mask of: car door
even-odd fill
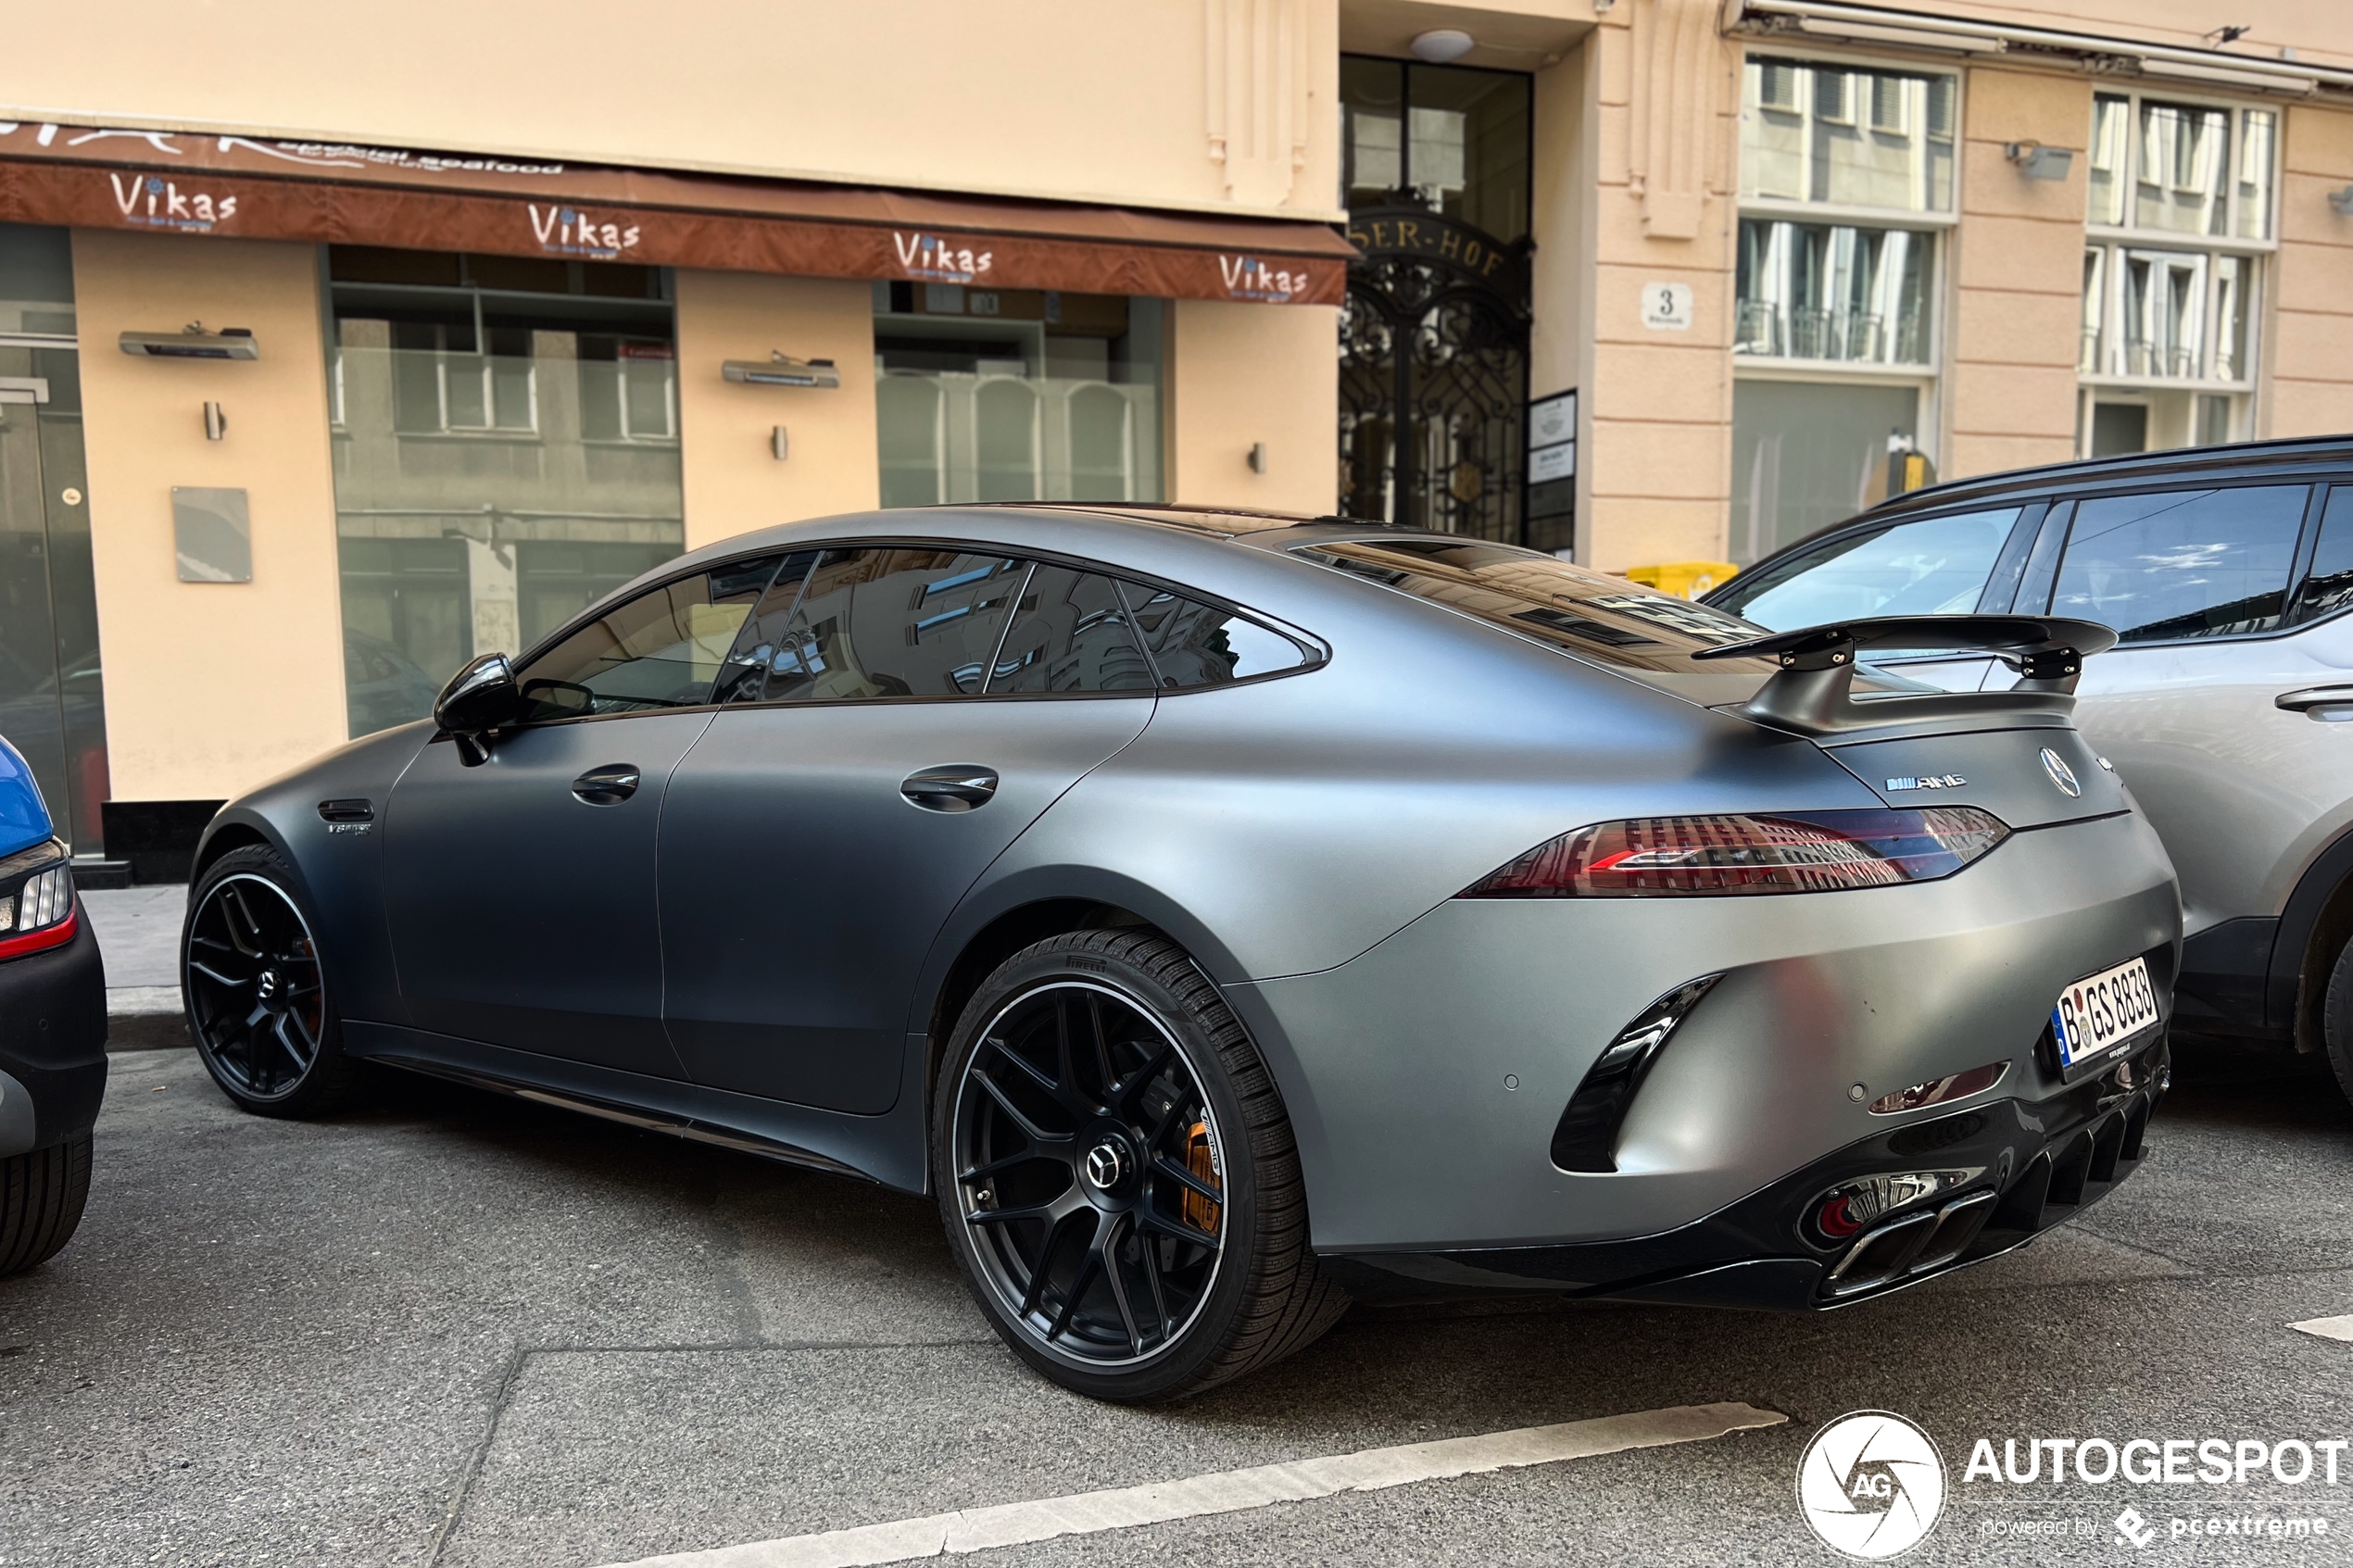
[[[1848,531],[1735,578],[1706,601],[1775,632],[1864,617],[1968,613],[1985,608],[1990,598],[2007,598],[2016,586],[2044,509],[2040,504],[1976,509]],[[1870,664],[1949,690],[1977,690],[1993,664],[1989,658],[1902,653],[1875,654]]]
[[[655,902],[657,833],[665,783],[712,719],[711,690],[739,630],[778,565],[773,555],[679,577],[599,613],[517,671],[528,706],[524,722],[490,745],[487,760],[473,764],[446,737],[427,746],[392,790],[385,816],[385,909],[409,1019],[417,1027],[524,1051],[672,1078],[683,1076],[661,1023],[661,967]]]
[[[2344,730],[2276,705],[2281,696],[2352,680],[2353,648],[2342,620],[2295,632],[2292,591],[2313,495],[2309,484],[2188,488],[2078,501],[2047,609],[2111,625],[2120,633],[2117,648],[2086,661],[2074,717],[2080,731],[2120,772],[2170,850],[2182,884],[2186,930],[2194,935],[2233,917],[2277,914],[2276,898],[2284,895],[2283,862],[2306,843],[2314,824],[2343,811],[2353,759]]]
[[[691,1077],[711,1086],[833,1110],[879,1114],[897,1100],[908,1041],[910,998],[929,944],[981,872],[1069,786],[1139,734],[1152,713],[1152,677],[1116,588],[1098,573],[945,546],[847,546],[786,568],[756,618],[745,678],[675,773],[663,813],[661,900],[670,1035]]]

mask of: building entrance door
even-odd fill
[[[82,856],[102,851],[100,808],[109,792],[76,353],[71,347],[7,346],[0,337],[0,732],[28,759],[58,833]]]
[[[1524,505],[1529,327],[1526,245],[1504,245],[1482,232],[1418,207],[1401,207],[1352,213],[1349,236],[1365,254],[1352,266],[1341,334],[1341,509],[1348,514],[1508,543],[1554,546],[1528,538]]]

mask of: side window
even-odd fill
[[[1123,583],[1137,626],[1152,659],[1163,688],[1190,690],[1300,668],[1309,661],[1307,651],[1295,642],[1237,613],[1165,592]]]
[[[814,566],[768,661],[761,700],[842,700],[973,696],[979,692],[1014,593],[1027,569],[1022,561],[943,548],[863,547],[826,550]]]
[[[1783,563],[1745,586],[1738,576],[1710,604],[1776,631],[1872,616],[1954,614],[1973,612],[2022,510],[2012,507],[1914,521],[1836,541],[1809,555]]]
[[[2309,489],[2305,484],[2167,492],[2080,501],[2060,567],[2050,612],[2113,626],[2126,644],[2271,631],[2281,623]]]
[[[1119,590],[1109,577],[1041,562],[1034,568],[991,671],[988,694],[1151,692],[1154,684],[1152,671],[1138,641]]]
[[[785,637],[790,617],[810,573],[822,552],[805,549],[786,558],[746,621],[716,682],[711,700],[721,703],[760,700],[769,668]]]
[[[698,705],[711,701],[715,682],[746,619],[776,571],[779,557],[772,556],[724,564],[710,571],[679,578],[614,607],[579,628],[519,672],[528,722]]]
[[[2306,578],[2296,615],[2299,621],[2309,621],[2329,616],[2353,604],[2353,486],[2340,485],[2330,491],[2310,567]]]

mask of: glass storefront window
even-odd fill
[[[1911,453],[1933,383],[1943,231],[1955,213],[1959,78],[1952,72],[1866,68],[1828,60],[1755,55],[1743,61],[1739,186],[1742,203],[1736,268],[1733,502],[1729,554],[1743,564],[1860,509],[1888,477],[1891,447]],[[1747,370],[1774,363],[1806,367],[1808,382]],[[1887,371],[1911,372],[1912,384],[1889,383]]]
[[[1878,364],[1925,364],[1929,357],[1929,286],[1936,238],[1930,233],[1745,218],[1741,222],[1736,286],[1738,319],[1735,352],[1750,355]]]
[[[1730,546],[1733,558],[1743,565],[1862,509],[1871,498],[1873,482],[1885,472],[1892,438],[1909,444],[1916,433],[1921,395],[1916,387],[1859,383],[1825,383],[1744,377],[1735,383]]]
[[[329,252],[333,416],[348,722],[355,736],[425,716],[439,684],[469,658],[489,650],[520,652],[607,591],[682,551],[683,533],[673,309],[661,269],[334,246]]]
[[[1957,79],[1949,74],[1850,69],[1822,63],[1759,56],[1749,58],[1744,67],[1742,122],[1742,196],[1915,212],[1946,212],[1953,205]]]
[[[26,758],[57,833],[81,855],[102,852],[104,804],[110,797],[104,690],[83,445],[69,233],[63,228],[0,223],[0,332],[9,338],[0,345],[0,731]]]
[[[1164,493],[1162,465],[1163,307],[1159,299],[925,284],[875,284],[878,434],[883,507],[919,506],[964,501],[1095,500],[1159,501]]]
[[[1508,242],[1528,233],[1531,115],[1529,78],[1516,73],[1348,56],[1341,62],[1345,126],[1343,180],[1350,207],[1382,207],[1403,190],[1406,199]]]

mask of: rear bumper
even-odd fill
[[[2169,860],[2137,813],[2020,833],[1957,876],[1906,886],[1766,897],[1450,900],[1351,963],[1314,974],[1231,985],[1225,992],[1275,1068],[1299,1143],[1316,1248],[1321,1253],[1439,1252],[1615,1242],[1671,1233],[1725,1210],[1843,1151],[1947,1113],[1935,1107],[1883,1117],[1868,1110],[1881,1096],[1987,1065],[2008,1064],[1994,1094],[2037,1104],[2065,1086],[2039,1048],[2057,997],[2074,981],[2145,954],[2165,1012],[2178,957],[2180,913]],[[1616,1135],[1613,1171],[1564,1171],[1550,1157],[1554,1126],[1599,1056],[1656,998],[1709,973],[1722,976],[1656,1054]]]
[[[62,1142],[87,1132],[95,1122],[106,1084],[107,1002],[100,949],[84,911],[77,935],[64,946],[0,962],[0,1158]]]
[[[2169,1047],[2160,1035],[2100,1073],[2038,1101],[2006,1099],[1897,1128],[1856,1143],[1697,1223],[1642,1238],[1545,1247],[1325,1255],[1323,1265],[1357,1294],[1377,1297],[1539,1289],[1582,1298],[1785,1311],[1822,1310],[1876,1298],[2015,1249],[2099,1200],[2139,1168],[2149,1122],[2170,1079]],[[1894,1211],[1849,1240],[1827,1246],[1811,1237],[1802,1222],[1820,1194],[1857,1176],[1927,1169],[1971,1169],[1981,1173],[1925,1203]]]

